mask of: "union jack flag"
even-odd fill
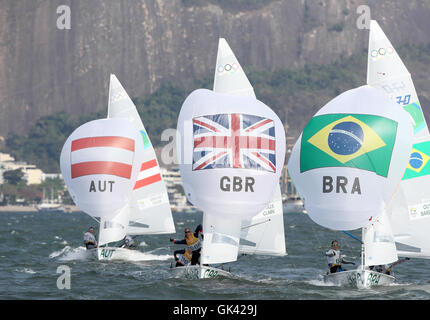
[[[244,114],[218,114],[198,117],[193,119],[193,135],[194,139],[193,162],[193,170],[197,170],[217,168],[239,168],[263,170],[272,172],[276,172],[275,132],[274,121],[270,119],[257,116]]]

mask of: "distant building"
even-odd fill
[[[34,184],[38,184],[42,183],[42,179],[43,171],[39,169],[34,165],[28,164],[24,162],[15,162],[14,158],[8,154],[0,153],[0,184],[4,183],[3,174],[6,171],[10,171],[14,170],[21,169],[24,174],[23,178],[26,182],[27,185]]]
[[[3,153],[0,153],[0,163],[5,162],[14,162],[15,160],[11,155]]]
[[[41,179],[43,183],[46,179],[58,179],[56,178],[63,180],[62,174],[58,173],[53,173],[51,174],[47,173],[43,173]]]

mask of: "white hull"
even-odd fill
[[[356,270],[351,270],[333,273],[328,274],[324,276],[324,283],[330,283],[341,286],[352,286],[358,288],[369,288],[375,286],[384,286],[389,285],[395,282],[395,277],[387,274],[381,273],[375,271],[358,269]]]
[[[212,267],[206,266],[192,265],[194,266],[176,267],[172,267],[171,269],[174,274],[176,278],[181,278],[193,280],[200,279],[211,279],[216,278],[221,276],[230,278],[234,277],[230,272],[220,269]]]
[[[130,254],[134,251],[129,249],[116,247],[101,247],[97,248],[97,256],[98,260],[127,260],[130,256]]]

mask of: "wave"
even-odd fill
[[[49,256],[49,258],[59,258],[57,259],[61,261],[82,260],[86,260],[95,257],[94,253],[96,252],[92,251],[88,251],[85,247],[81,247],[73,248],[69,246],[67,246],[62,249],[61,250],[52,252]]]

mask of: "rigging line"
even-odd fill
[[[362,240],[359,239],[350,233],[346,231],[342,230],[342,232],[346,234],[355,240],[356,240],[362,244],[363,244]]]
[[[267,220],[253,224],[243,227],[240,229],[242,230],[255,226],[266,223],[271,221],[271,219],[267,219]]]
[[[318,243],[319,247],[319,249],[323,249],[322,244],[321,246],[321,242],[318,236],[318,234],[315,230],[314,225],[313,224],[311,227],[314,235]],[[326,258],[325,251],[323,251],[321,252],[324,257],[325,258]],[[325,262],[324,264],[324,269],[328,268],[327,267],[327,265]],[[324,250],[327,248],[324,246],[325,249]]]

